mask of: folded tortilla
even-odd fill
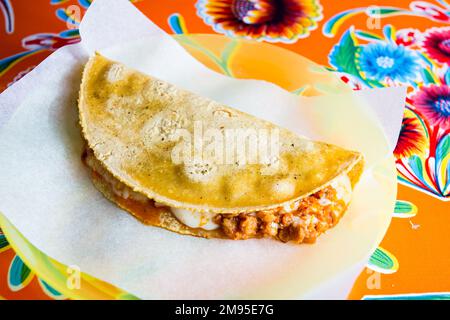
[[[344,214],[350,201],[352,191],[363,170],[362,154],[322,142],[312,141],[268,122],[174,86],[166,82],[141,73],[97,54],[87,62],[83,75],[79,99],[79,116],[86,147],[83,153],[84,163],[89,167],[94,184],[107,198],[146,224],[160,227],[183,234],[212,238],[242,239],[270,237],[286,242],[314,242],[318,235],[335,225]]]

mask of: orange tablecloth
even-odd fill
[[[339,73],[343,81],[354,88],[408,85],[409,89],[401,135],[395,153],[397,161],[399,186],[398,199],[392,223],[384,239],[357,280],[349,297],[353,299],[392,298],[450,299],[450,204],[450,150],[450,36],[450,4],[444,0],[426,1],[394,0],[389,1],[357,0],[353,1],[313,0],[240,0],[158,1],[133,1],[140,10],[168,33],[223,33],[231,37],[243,36],[269,42],[301,54]],[[79,41],[77,26],[91,0],[0,0],[0,92],[19,79],[57,48]],[[8,244],[6,237],[0,232],[0,299],[66,299],[34,274]]]

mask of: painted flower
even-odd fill
[[[421,87],[419,92],[415,95],[412,98],[415,108],[420,112],[427,118],[431,125],[435,125],[440,126],[444,128],[450,128],[450,87],[446,85],[432,85]]]
[[[402,45],[398,45],[387,43],[375,42],[361,47],[357,58],[360,70],[364,73],[367,78],[380,81],[387,80],[398,80],[402,82],[407,82],[416,78],[416,74],[419,72],[420,66],[416,54],[411,50],[406,48]]]
[[[398,141],[395,149],[394,154],[398,159],[403,158],[407,158],[414,155],[422,154],[426,144],[426,137],[420,121],[411,111],[407,110],[402,121],[401,129]]]
[[[30,36],[23,38],[22,41],[22,46],[29,50],[41,49],[56,50],[64,46],[76,43],[80,41],[80,38],[77,36],[71,36],[73,35],[67,37],[63,35],[59,34],[35,34]]]
[[[422,41],[423,36],[421,32],[419,30],[411,28],[406,28],[408,29],[401,29],[396,32],[395,40],[396,44],[406,46],[411,46],[416,44]]]
[[[425,38],[423,42],[422,46],[429,56],[434,59],[442,63],[446,63],[450,64],[450,26],[445,28],[433,28],[428,30],[425,34]]]
[[[322,7],[317,0],[199,0],[196,5],[199,16],[202,17],[205,23],[213,27],[216,32],[228,35],[267,41],[270,42],[277,42],[292,43],[301,38],[308,37],[310,30],[317,28],[317,21],[322,18]]]

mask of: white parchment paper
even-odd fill
[[[85,15],[80,29],[82,42],[56,51],[28,75],[0,95],[0,210],[27,239],[46,254],[65,264],[79,266],[82,271],[109,282],[142,298],[295,298],[325,295],[316,291],[353,270],[358,271],[382,237],[388,225],[395,198],[395,169],[389,155],[396,142],[401,123],[405,93],[403,88],[380,89],[347,94],[309,98],[295,96],[270,83],[254,80],[237,80],[212,72],[194,59],[174,40],[162,31],[125,0],[96,0]],[[93,187],[80,159],[82,146],[76,106],[82,68],[89,56],[96,50],[110,58],[187,89],[268,120],[311,138],[326,141],[363,152],[367,162],[367,169],[355,192],[351,207],[339,225],[325,235],[313,247],[284,244],[269,240],[232,241],[199,239],[180,235],[156,228],[144,226],[109,202]]]

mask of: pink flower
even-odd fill
[[[450,27],[441,28],[434,28],[430,29],[426,32],[424,40],[422,45],[424,49],[428,54],[432,58],[442,63],[450,63]]]
[[[450,128],[450,87],[446,85],[431,85],[429,86],[424,86],[420,88],[419,92],[415,94],[412,98],[414,105],[427,119],[431,125],[436,125],[440,126],[444,128]]]

